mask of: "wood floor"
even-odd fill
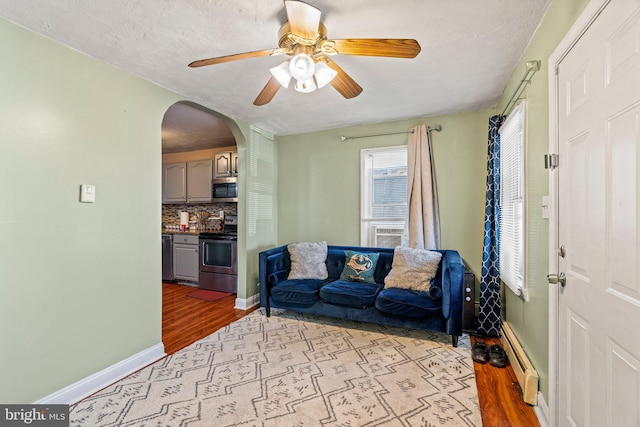
[[[171,354],[181,349],[252,312],[256,308],[249,310],[234,309],[236,295],[232,295],[217,301],[210,302],[186,296],[196,288],[183,285],[163,283],[163,330],[162,335],[166,353]],[[517,392],[515,375],[509,365],[505,368],[497,368],[487,364],[474,363],[479,399],[484,427],[539,427],[539,424],[531,406],[523,402]],[[499,341],[498,339],[483,339],[489,345]],[[472,343],[480,338],[472,337]]]
[[[162,340],[167,354],[171,354],[183,348],[252,312],[255,308],[248,310],[234,309],[236,295],[232,295],[216,301],[211,302],[186,296],[197,289],[189,286],[163,283],[162,326]]]
[[[532,407],[524,402],[518,393],[517,380],[509,363],[505,368],[497,368],[488,363],[482,364],[474,362],[479,401],[481,409],[484,427],[540,427],[539,423]],[[477,340],[484,341],[488,347],[496,343],[501,344],[500,339],[471,337],[471,346]]]

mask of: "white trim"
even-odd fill
[[[166,356],[163,343],[159,343],[115,364],[74,383],[33,403],[36,404],[73,404],[139,370],[150,364],[159,360]]]
[[[549,284],[548,304],[549,326],[548,358],[549,370],[548,374],[549,388],[549,401],[547,421],[550,421],[550,426],[555,427],[557,415],[557,372],[558,342],[558,285]],[[549,234],[548,263],[549,273],[557,273],[558,267],[557,251],[558,245],[558,230],[557,169],[549,169],[549,203],[548,207],[549,215]],[[560,58],[556,58],[555,50],[548,61],[549,103],[549,152],[557,154],[558,148],[557,123],[558,99],[559,94],[556,71]],[[562,42],[556,49],[560,49]]]
[[[537,406],[534,406],[533,409],[535,414],[541,427],[549,427],[549,409],[545,400],[541,392],[538,392],[537,402]]]
[[[236,298],[235,302],[235,306],[234,308],[238,309],[247,310],[251,308],[260,304],[260,295],[258,294],[254,294],[256,295],[253,295],[248,298]]]
[[[556,70],[564,58],[611,0],[591,0],[558,45],[549,58],[548,64],[549,98],[549,152],[557,154],[559,149],[558,132],[558,108],[559,84]],[[558,345],[559,333],[558,305],[559,285],[549,285],[549,372],[548,376],[549,386],[549,396],[547,422],[549,427],[554,427],[558,425],[558,394]],[[558,237],[558,169],[549,170],[549,260],[549,273],[558,273],[558,259],[557,250],[559,246]],[[559,159],[561,168],[563,159]]]

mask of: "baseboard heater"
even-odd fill
[[[538,383],[539,378],[537,372],[531,363],[508,323],[504,322],[502,326],[502,343],[522,391],[523,400],[530,405],[537,405]]]

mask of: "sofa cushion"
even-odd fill
[[[380,254],[378,253],[364,253],[348,250],[345,253],[345,264],[339,280],[371,283],[375,283],[374,274]]]
[[[367,283],[337,280],[323,286],[320,290],[319,295],[321,300],[328,303],[342,306],[363,308],[364,307],[373,306],[375,301],[376,296],[383,285]]]
[[[291,268],[288,279],[318,279],[323,280],[328,278],[328,273],[326,263],[328,249],[327,244],[324,240],[323,242],[312,242],[294,243],[287,246],[291,262]]]
[[[271,298],[275,301],[290,304],[297,304],[307,306],[313,305],[318,299],[318,290],[326,283],[324,280],[314,279],[297,279],[293,280],[285,280],[279,283],[275,286],[271,288]]]
[[[385,288],[395,288],[408,289],[422,291],[428,291],[431,285],[431,281],[436,275],[442,255],[440,252],[399,246],[395,249],[392,267],[388,275],[384,280]]]
[[[386,314],[403,316],[415,318],[441,315],[442,311],[441,305],[442,293],[441,288],[434,286],[428,291],[421,291],[393,288],[384,288],[378,295],[375,302],[375,308]]]

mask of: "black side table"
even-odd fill
[[[475,275],[469,268],[465,266],[464,279],[464,289],[463,296],[464,300],[463,309],[463,331],[470,333],[477,333],[477,325],[475,313]]]

